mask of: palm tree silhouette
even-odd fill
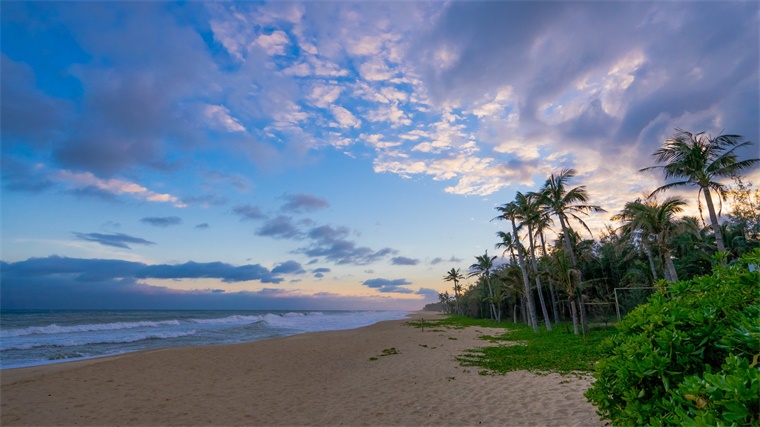
[[[493,261],[498,257],[494,256],[490,258],[486,250],[484,255],[478,256],[475,257],[477,262],[471,265],[469,277],[480,276],[487,286],[492,318],[496,318],[497,312],[494,305],[493,300],[494,295],[490,280],[490,273],[494,266]]]
[[[462,289],[461,285],[459,283],[460,280],[464,280],[465,277],[460,273],[460,269],[456,269],[452,268],[451,270],[447,272],[447,276],[443,277],[444,281],[454,281],[454,288],[457,310],[457,314],[461,315],[460,302],[460,296]]]

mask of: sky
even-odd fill
[[[627,202],[666,183],[658,172],[638,172],[654,163],[651,155],[675,129],[737,134],[756,144],[738,154],[756,158],[760,136],[760,5],[756,2],[575,2],[460,1],[156,2],[5,2],[0,3],[2,185],[1,308],[418,309],[452,286],[441,279],[450,268],[465,269],[487,250],[497,256],[495,232],[506,229],[493,207],[512,201],[517,191],[537,191],[549,175],[569,167],[579,171],[571,186],[585,185],[591,201],[609,211],[586,218],[597,232]],[[696,212],[696,188],[684,192]],[[748,171],[749,180],[760,185],[758,168]]]

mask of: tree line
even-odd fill
[[[585,186],[572,186],[571,182],[578,173],[572,168],[551,175],[537,191],[516,194],[514,200],[496,207],[498,214],[494,219],[505,222],[505,231],[498,231],[495,247],[507,261],[496,266],[497,255],[481,254],[464,274],[458,267],[449,270],[443,280],[453,283],[453,296],[446,291],[439,294],[439,300],[447,311],[474,317],[487,317],[501,322],[505,314],[515,323],[525,322],[538,334],[541,324],[547,331],[564,320],[571,319],[574,333],[588,332],[590,311],[606,313],[608,321],[616,288],[631,289],[622,298],[630,303],[648,295],[643,289],[656,287],[663,281],[672,282],[710,273],[713,263],[729,263],[754,248],[760,247],[760,190],[753,190],[751,183],[745,181],[742,173],[760,162],[758,158],[739,160],[735,151],[752,144],[741,136],[724,134],[715,137],[703,132],[695,134],[678,129],[653,155],[656,165],[641,170],[660,170],[670,182],[624,205],[623,209],[612,216],[615,226],[606,225],[599,238],[583,238],[578,229],[591,236],[591,231],[583,219],[591,214],[606,212],[601,206],[591,203]],[[660,194],[681,186],[696,186],[699,217],[680,216],[688,202],[678,195],[659,200]],[[725,221],[720,223],[723,202],[731,199],[732,208]],[[548,242],[547,231],[553,231],[556,238]],[[703,199],[709,219],[703,220]],[[733,179],[732,187],[718,180]],[[474,283],[464,286],[463,281],[473,277]]]

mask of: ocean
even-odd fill
[[[403,311],[240,311],[168,310],[164,311],[110,310],[9,310],[0,312],[0,369],[31,366],[98,357],[143,350],[170,347],[230,344],[248,342],[309,332],[352,329],[384,321],[404,318],[408,313]]]

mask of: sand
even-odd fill
[[[335,426],[394,425],[591,426],[604,425],[595,414],[594,408],[582,395],[591,381],[553,374],[542,376],[523,371],[493,376],[479,375],[479,368],[460,366],[454,358],[470,348],[493,345],[476,337],[491,332],[486,328],[468,328],[461,330],[422,330],[406,325],[406,320],[383,322],[360,329],[314,333],[237,345],[154,350],[106,358],[0,371],[0,421],[2,425],[298,425]],[[411,319],[434,318],[436,313],[416,313]],[[395,348],[399,353],[382,356],[384,350]]]

